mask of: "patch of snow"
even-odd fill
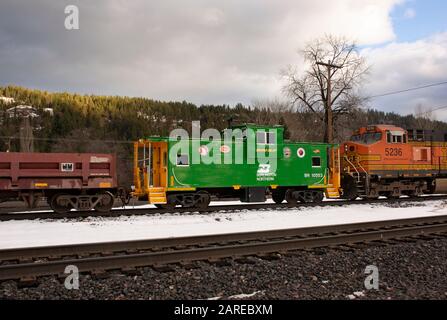
[[[0,100],[4,102],[6,104],[10,104],[15,102],[15,99],[11,97],[0,96]]]
[[[54,111],[53,108],[44,108],[43,111],[50,114],[52,116],[54,115]]]
[[[305,207],[301,208],[272,210],[265,209],[257,210],[242,210],[235,212],[216,212],[204,214],[194,213],[157,214],[137,216],[103,217],[93,217],[76,220],[71,219],[51,220],[24,220],[0,222],[0,248],[27,247],[96,242],[118,241],[215,234],[294,228],[385,220],[443,215],[447,214],[447,208],[443,200],[432,200],[425,202],[405,203],[404,207],[392,207],[385,204],[354,204],[337,207]]]
[[[13,107],[6,110],[7,115],[8,113],[9,118],[20,117],[28,117],[35,118],[40,116],[37,114],[37,110],[34,107],[26,105],[20,105]]]
[[[236,295],[229,296],[228,299],[240,299],[253,297],[253,296],[264,293],[264,291],[255,291],[255,292],[248,294],[244,294],[244,293]]]

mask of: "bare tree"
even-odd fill
[[[291,105],[289,101],[283,101],[277,98],[272,99],[254,99],[251,104],[252,107],[258,111],[255,112],[256,116],[255,122],[261,124],[278,124],[281,120],[285,114],[291,110]]]
[[[34,143],[33,128],[31,125],[29,117],[25,117],[23,120],[23,124],[20,128],[20,151],[23,152],[34,152]]]
[[[433,130],[435,126],[434,122],[436,119],[436,117],[433,112],[433,109],[429,107],[425,107],[421,104],[418,104],[415,108],[415,122],[416,128],[414,129],[418,129]]]
[[[340,115],[345,114],[360,106],[362,99],[355,93],[368,71],[368,67],[365,58],[359,54],[356,44],[343,37],[338,37],[327,35],[322,38],[309,42],[301,52],[307,65],[305,73],[298,73],[296,69],[290,66],[282,73],[287,81],[284,90],[298,108],[304,110],[309,110],[319,116],[324,125],[324,141],[331,143],[334,135],[333,131],[334,123]]]

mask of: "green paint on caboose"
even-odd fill
[[[218,134],[205,131],[200,139],[172,137],[166,138],[150,138],[140,141],[135,150],[144,146],[143,167],[149,168],[145,177],[137,156],[135,161],[136,195],[148,194],[149,201],[151,188],[159,195],[161,187],[168,194],[182,192],[204,191],[215,194],[235,195],[228,190],[240,190],[236,194],[252,189],[259,193],[270,190],[283,190],[284,197],[287,190],[316,190],[338,192],[338,181],[339,169],[333,170],[339,163],[337,158],[338,146],[331,144],[284,141],[284,128],[280,126],[263,126],[251,124],[245,124],[231,127]],[[169,202],[164,197],[154,197],[163,203]],[[140,182],[140,176],[142,171],[145,184]]]

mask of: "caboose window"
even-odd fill
[[[265,135],[266,133],[262,131],[258,131],[256,135],[257,139],[257,143],[260,144],[265,144],[266,142],[266,135]]]
[[[177,157],[176,165],[179,166],[188,166],[189,164],[189,156],[186,154],[178,154]]]
[[[276,134],[273,132],[268,132],[267,134],[266,132],[267,138],[267,144],[275,144],[276,142]]]
[[[321,167],[321,158],[319,157],[312,157],[312,167]]]
[[[257,139],[257,144],[267,144],[272,145],[276,143],[276,133],[274,132],[272,132],[258,131],[256,135]]]

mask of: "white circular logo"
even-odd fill
[[[305,155],[305,150],[303,148],[299,148],[297,151],[297,155],[299,158],[303,158]]]
[[[222,153],[226,153],[230,152],[230,147],[226,145],[222,145],[220,148],[220,150]]]
[[[209,151],[207,146],[200,146],[199,149],[199,154],[203,156],[207,155]]]

